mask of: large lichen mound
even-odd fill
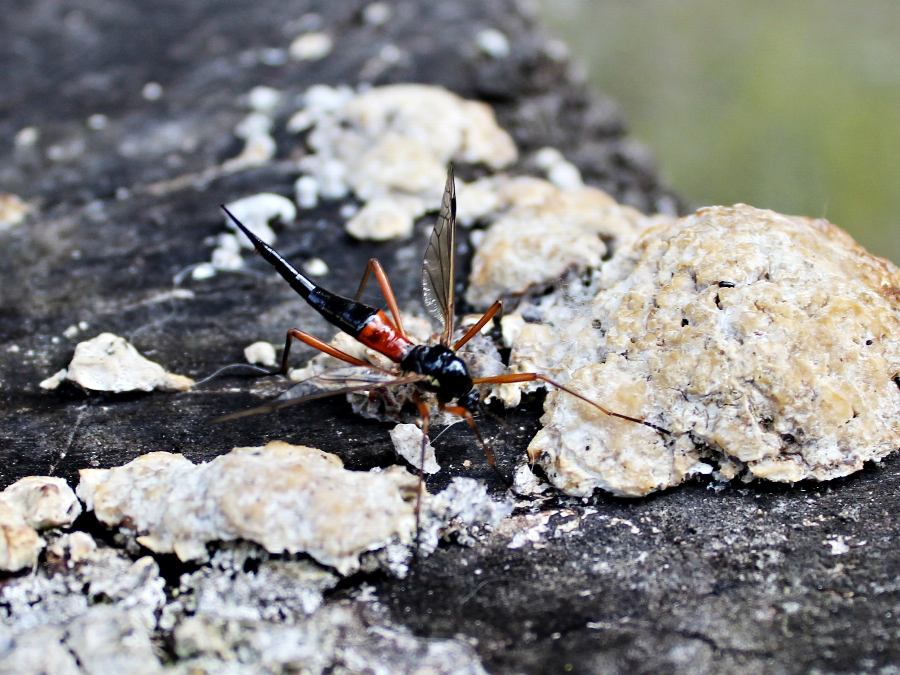
[[[665,435],[645,426],[610,418],[573,397],[556,391],[548,396],[543,428],[528,449],[558,488],[572,494],[588,494],[597,487],[632,497],[680,483],[691,473],[712,471],[716,463],[726,477],[739,473],[775,481],[826,480],[858,471],[867,460],[878,460],[900,447],[900,305],[900,271],[888,261],[870,255],[840,229],[825,221],[790,217],[744,205],[704,208],[691,216],[651,228],[606,264],[600,290],[591,302],[558,315],[552,338],[566,347],[562,359],[546,368],[570,375],[571,387],[619,412],[647,419],[672,433]]]

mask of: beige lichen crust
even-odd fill
[[[238,448],[209,462],[197,466],[179,454],[152,452],[118,468],[82,470],[77,492],[89,510],[94,510],[98,519],[108,525],[120,525],[138,533],[138,542],[156,552],[174,552],[181,560],[206,560],[208,542],[242,539],[256,542],[272,553],[304,553],[346,575],[358,569],[360,554],[397,542],[409,542],[413,536],[416,478],[398,466],[383,471],[361,472],[345,470],[337,456],[312,448],[274,441],[263,447]]]
[[[900,390],[895,379],[900,371],[900,271],[887,261],[871,256],[842,231],[826,221],[790,217],[744,205],[706,208],[676,222],[655,226],[606,265],[603,286],[593,301],[554,326],[555,338],[571,346],[555,369],[572,373],[571,386],[619,412],[642,417],[673,432],[668,436],[641,425],[612,419],[560,392],[549,395],[542,431],[531,442],[528,453],[544,467],[554,484],[572,494],[588,494],[597,486],[622,495],[637,496],[681,482],[692,473],[714,470],[704,459],[720,463],[726,476],[735,475],[735,463],[751,476],[777,481],[826,480],[858,471],[866,460],[878,460],[900,447]]]
[[[28,214],[31,208],[26,202],[16,195],[7,193],[0,192],[0,232],[10,228],[22,222]]]
[[[21,479],[0,492],[0,571],[17,571],[34,565],[45,544],[44,540],[38,535],[37,530],[70,525],[81,512],[81,507],[74,493],[62,479],[42,476],[30,476]]]
[[[155,389],[175,391],[185,391],[195,384],[191,378],[168,372],[159,364],[149,360],[139,353],[135,347],[124,338],[111,333],[102,333],[94,338],[78,343],[73,358],[67,369],[59,372],[41,382],[40,386],[45,389],[55,389],[65,378],[89,391],[104,391],[118,393],[136,391],[151,391]]]
[[[635,238],[646,218],[633,209],[617,204],[613,198],[596,188],[582,187],[566,190],[540,179],[525,177],[512,177],[501,174],[460,187],[460,219],[464,222],[486,218],[492,220],[473,259],[467,300],[477,307],[485,308],[501,296],[520,295],[530,290],[552,284],[568,271],[599,267],[611,247],[616,248]]]
[[[454,161],[485,164],[492,169],[500,169],[516,160],[517,150],[510,136],[498,125],[491,108],[482,102],[466,100],[441,87],[413,84],[397,84],[356,92],[346,87],[333,88],[321,85],[310,88],[304,98],[304,107],[288,121],[288,129],[296,132],[309,130],[306,141],[312,153],[299,160],[304,176],[304,197],[313,203],[319,196],[328,199],[340,199],[351,193],[365,204],[347,223],[347,231],[356,238],[378,240],[410,236],[415,218],[439,206],[448,162]]]

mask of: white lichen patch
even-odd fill
[[[27,126],[29,127],[24,127],[17,131],[13,139],[14,145],[18,150],[31,148],[37,143],[40,138],[40,131],[37,127]]]
[[[248,363],[268,367],[274,367],[277,363],[275,347],[271,343],[264,341],[259,341],[251,344],[244,349],[244,357]]]
[[[541,495],[551,488],[546,482],[541,480],[536,476],[527,462],[523,461],[517,466],[513,476],[513,482],[511,489],[515,494],[527,497],[533,497]]]
[[[294,223],[297,216],[297,211],[292,201],[280,195],[272,193],[258,193],[230,202],[226,206],[234,215],[239,220],[253,233],[268,244],[274,244],[277,237],[271,226],[273,222],[278,221],[284,224]],[[223,215],[225,226],[234,232],[242,248],[253,250],[253,245],[242,232],[238,230],[229,217]]]
[[[398,238],[407,238],[412,234],[415,219],[426,211],[424,201],[415,197],[396,196],[392,197],[380,197],[370,200],[354,215],[347,221],[345,229],[353,237],[360,240],[383,241]]]
[[[70,487],[61,478],[31,476],[19,480],[0,492],[0,571],[16,571],[36,565],[38,555],[45,545],[44,540],[38,535],[37,530],[71,525],[81,512],[81,506]]]
[[[622,496],[638,496],[682,482],[700,462],[700,451],[684,437],[675,442],[648,427],[625,420],[609,417],[592,406],[564,392],[550,391],[545,408],[554,412],[541,419],[545,425],[528,446],[529,458],[541,465],[551,482],[567,494],[588,496],[597,488]],[[611,362],[610,366],[594,364],[578,369],[566,384],[573,390],[621,414],[640,417],[645,413],[642,403],[647,399],[647,384],[643,381],[634,382],[629,373],[615,369]]]
[[[477,33],[475,37],[475,43],[480,51],[491,58],[498,59],[506,58],[510,53],[510,45],[507,36],[502,32],[496,29],[491,28],[482,30]]]
[[[830,548],[830,555],[843,555],[849,552],[850,548],[844,536],[838,535],[832,535],[832,536],[822,542],[822,543]]]
[[[278,90],[274,88],[266,86],[256,86],[248,92],[247,97],[248,106],[253,110],[268,115],[272,115],[276,110],[282,98],[282,93]]]
[[[93,558],[98,548],[97,543],[90,534],[80,531],[75,531],[61,536],[48,547],[48,554],[64,561],[67,567],[71,568],[80,563]]]
[[[64,368],[45,379],[40,382],[39,385],[42,389],[49,390],[53,390],[59,387],[66,379],[68,370]]]
[[[213,554],[208,564],[194,572],[182,575],[173,601],[167,604],[160,619],[163,628],[174,627],[198,615],[220,620],[241,621],[271,621],[294,623],[315,612],[323,603],[323,592],[336,586],[340,577],[327,569],[309,560],[288,560],[274,559],[258,546],[243,541],[224,545]],[[254,570],[251,575],[243,572],[249,567]],[[186,630],[180,634],[185,638],[190,631]]]
[[[417,470],[423,466],[424,473],[434,474],[439,472],[441,468],[436,459],[434,448],[424,434],[419,426],[409,423],[403,423],[395,426],[390,432],[392,442],[398,454]],[[424,465],[421,464],[423,441],[425,441],[424,448]]]
[[[458,640],[415,637],[404,628],[393,624],[380,604],[372,599],[324,603],[322,593],[337,584],[339,577],[309,560],[274,559],[257,547],[241,542],[216,550],[209,564],[183,576],[167,590],[155,561],[147,556],[134,561],[122,552],[97,544],[81,532],[60,537],[49,549],[54,564],[0,584],[0,673],[130,673],[371,672],[376,673],[427,671],[484,674],[473,648]],[[177,659],[174,664],[158,647],[167,642]]]
[[[409,235],[414,219],[439,205],[447,164],[452,161],[484,164],[495,170],[514,162],[517,155],[516,147],[508,134],[499,127],[491,109],[481,102],[465,100],[440,87],[412,84],[403,84],[372,88],[358,93],[346,87],[332,88],[320,85],[307,90],[304,107],[288,121],[288,129],[296,132],[309,130],[306,141],[312,152],[300,160],[301,171],[317,180],[319,195],[326,198],[340,198],[351,192],[362,202],[383,199],[374,216],[363,208],[357,218],[365,217],[389,223],[390,227],[381,227],[382,237]],[[389,219],[384,215],[388,205],[406,199],[401,212],[393,213]],[[372,227],[363,228],[358,223],[348,230],[356,236],[365,237]]]
[[[85,533],[73,533],[59,538],[47,549],[54,565],[39,568],[32,574],[9,580],[0,587],[0,604],[4,609],[0,614],[0,672],[8,673],[102,673],[111,672],[160,673],[164,670],[151,641],[151,632],[156,626],[156,615],[165,602],[164,584],[155,561],[147,556],[134,561],[119,551],[99,546]]]
[[[547,548],[546,537],[549,530],[549,520],[559,512],[553,510],[534,513],[522,514],[508,520],[500,530],[500,534],[511,536],[507,548],[512,549],[522,548],[529,544],[531,548],[538,549]]]
[[[268,162],[275,156],[277,149],[276,142],[269,132],[271,125],[271,120],[264,116],[257,113],[252,113],[235,128],[235,135],[244,140],[244,145],[240,153],[236,156],[227,160],[223,165],[223,171],[232,172],[263,165]]]
[[[0,657],[4,673],[59,673],[63,674],[128,672],[144,675],[161,675],[167,672],[155,651],[149,633],[134,612],[124,608],[97,604],[87,608],[77,617],[66,623],[42,625],[32,631],[22,632],[0,641]]]
[[[534,160],[536,165],[543,170],[549,181],[561,189],[571,190],[583,188],[583,181],[579,169],[573,164],[567,161],[562,154],[556,148],[544,147],[535,153]]]
[[[548,342],[565,347],[546,367],[569,378],[570,387],[615,411],[645,419],[672,432],[670,436],[641,425],[609,417],[572,396],[559,392],[549,394],[542,429],[529,446],[529,452],[559,489],[582,496],[599,487],[621,495],[636,496],[679,483],[721,461],[725,478],[741,466],[747,476],[777,481],[826,480],[858,471],[865,461],[878,460],[900,447],[900,390],[894,380],[900,370],[900,271],[890,262],[871,256],[838,228],[825,221],[796,218],[740,205],[732,207],[709,207],[681,220],[656,224],[604,266],[600,291],[588,303],[544,315],[552,329]]]
[[[162,85],[154,81],[149,81],[143,85],[141,92],[144,99],[148,101],[155,101],[160,99],[164,92]]]
[[[461,220],[491,219],[492,223],[479,243],[472,265],[466,299],[477,307],[486,307],[502,296],[519,295],[551,285],[569,271],[598,268],[611,248],[617,248],[634,239],[644,224],[645,218],[633,209],[619,205],[607,194],[595,188],[585,187],[565,190],[540,179],[498,175],[461,187],[459,197]]]
[[[390,3],[379,1],[368,3],[363,10],[363,19],[366,24],[373,26],[383,26],[389,21],[393,13]]]
[[[155,389],[174,391],[185,391],[195,384],[191,378],[167,372],[161,365],[142,356],[135,347],[122,337],[109,333],[102,333],[96,337],[78,344],[68,368],[41,382],[40,387],[53,390],[61,381],[61,376],[87,390],[118,393],[136,391],[151,391]]]
[[[555,374],[554,369],[549,366],[556,362],[568,348],[556,341],[552,327],[543,323],[527,323],[518,312],[505,317],[502,322],[504,340],[512,348],[509,363],[509,372],[516,373],[537,372],[549,375]],[[531,382],[495,385],[490,392],[491,396],[498,399],[507,407],[515,407],[519,405],[523,394],[545,387],[544,383],[538,380]]]
[[[291,200],[274,193],[258,193],[230,202],[226,206],[233,214],[258,237],[269,244],[274,244],[278,236],[271,224],[278,222],[285,224],[293,223],[297,216],[297,209]],[[215,237],[215,247],[211,253],[210,261],[194,265],[176,275],[176,283],[189,270],[193,279],[198,281],[211,278],[221,271],[235,271],[244,268],[243,252],[254,249],[252,244],[227,216],[223,214],[223,221],[227,230]]]
[[[304,263],[304,269],[308,275],[315,277],[321,277],[327,275],[330,271],[326,262],[320,258],[313,258]]]
[[[81,512],[81,506],[74,493],[62,478],[43,476],[29,476],[19,480],[0,492],[0,500],[18,511],[30,527],[41,529],[71,525]]]
[[[181,455],[162,452],[150,453],[118,468],[82,470],[77,493],[103,524],[123,526],[134,532],[142,545],[156,552],[174,552],[181,560],[206,560],[208,542],[242,539],[258,543],[270,552],[304,553],[346,575],[358,569],[360,554],[397,542],[409,543],[414,529],[413,503],[417,479],[399,467],[369,472],[346,471],[337,457],[312,448],[274,441],[261,448],[238,448],[209,462],[195,465]]]
[[[482,675],[486,673],[472,647],[462,640],[416,637],[403,627],[391,623],[383,609],[370,603],[355,602],[326,605],[311,615],[291,623],[244,618],[238,619],[221,618],[208,612],[186,617],[174,630],[174,646],[184,673],[255,672],[280,673],[357,673],[463,673],[469,675]]]
[[[30,210],[29,204],[15,194],[7,193],[0,193],[0,232],[10,228],[22,222],[28,214]]]
[[[246,95],[246,101],[251,112],[236,125],[234,132],[236,136],[244,141],[244,146],[238,155],[227,160],[222,166],[222,170],[227,173],[263,165],[273,159],[277,150],[277,144],[271,133],[274,123],[274,115],[281,99],[281,92],[270,87],[260,86],[254,88]]]
[[[512,500],[508,498],[497,500],[491,498],[482,482],[469,478],[456,477],[452,479],[450,485],[425,503],[422,516],[421,547],[423,552],[430,552],[437,547],[439,537],[454,534],[457,542],[466,545],[472,545],[480,538],[499,527],[512,513],[514,506]]]
[[[311,32],[300,35],[291,42],[288,51],[291,58],[300,61],[316,61],[326,57],[332,51],[333,45],[333,40],[329,34],[322,32]]]
[[[294,185],[296,202],[302,209],[311,209],[317,206],[319,198],[319,184],[317,180],[311,176],[301,176],[296,180]]]

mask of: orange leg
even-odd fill
[[[481,330],[502,308],[502,301],[498,299],[482,316],[453,346],[453,350],[457,351]]]
[[[639,418],[633,417],[615,412],[588,398],[572,389],[553,380],[546,376],[539,373],[511,373],[507,374],[472,379],[474,384],[498,384],[528,382],[539,380],[547,383],[562,391],[591,405],[607,415],[647,426],[664,435],[671,435],[670,431]]]
[[[397,330],[404,338],[409,339],[402,326],[400,313],[396,298],[389,280],[380,262],[376,258],[371,258],[368,262],[356,294],[354,299],[359,300],[365,288],[371,274],[374,274],[383,296],[387,302],[388,308],[394,320]]]
[[[287,330],[285,345],[281,365],[280,374],[285,375],[288,373],[288,361],[292,340],[298,340],[310,346],[335,358],[354,365],[376,368],[374,365],[350,355],[317,338],[295,328]]]
[[[470,411],[462,406],[448,405],[442,405],[439,409],[463,418],[475,435],[483,449],[489,466],[496,471],[499,471],[496,466],[494,454],[490,447],[483,438]]]

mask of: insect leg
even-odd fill
[[[502,310],[502,300],[497,300],[482,316],[453,346],[452,350],[457,351],[477,334],[496,314]]]
[[[288,374],[288,362],[291,345],[293,340],[298,340],[310,346],[335,358],[354,365],[371,367],[375,368],[374,365],[350,355],[317,338],[295,328],[287,330],[287,332],[281,367],[279,372],[283,375]]]
[[[421,529],[421,512],[424,488],[424,467],[430,420],[430,415],[428,407],[421,399],[417,397],[415,403],[422,421],[422,440],[420,452],[420,460],[418,469],[419,473],[419,481],[417,487],[415,510],[415,525],[416,529],[415,542],[415,557],[417,561],[419,556]]]
[[[402,326],[401,318],[398,304],[393,290],[389,280],[380,262],[376,258],[371,258],[368,262],[366,268],[355,296],[355,300],[359,301],[371,274],[374,274],[383,296],[387,303],[388,307],[398,331],[404,338],[409,339]]]
[[[484,451],[488,465],[494,470],[499,472],[496,466],[494,453],[484,439],[480,432],[470,411],[464,407],[455,405],[442,405],[440,409],[449,413],[463,418],[474,434],[481,445]]]
[[[553,380],[545,375],[531,372],[533,373],[511,373],[500,375],[477,378],[473,378],[473,384],[499,384],[525,382],[530,382],[538,380],[548,383],[556,388],[589,404],[607,415],[647,426],[664,435],[671,435],[671,432],[661,427],[642,419],[615,412],[570,388]]]

